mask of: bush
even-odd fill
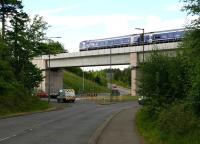
[[[196,117],[192,111],[191,106],[185,103],[175,103],[167,109],[165,109],[159,114],[158,121],[158,125],[161,131],[172,134],[173,135],[178,135],[180,136],[187,135],[190,133],[191,133],[199,128],[200,128],[200,126],[198,122],[198,118]]]
[[[166,107],[178,99],[180,100],[184,99],[187,95],[186,90],[187,92],[186,85],[189,80],[188,76],[185,69],[185,63],[182,59],[181,56],[177,55],[177,57],[169,57],[168,55],[164,54],[159,54],[159,53],[155,51],[147,61],[143,64],[141,64],[142,68],[143,77],[140,80],[138,93],[143,96],[148,97],[147,98],[149,102],[145,103],[155,112],[160,110],[161,109]]]

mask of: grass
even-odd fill
[[[108,104],[118,102],[122,102],[133,101],[137,101],[138,100],[138,96],[133,96],[127,95],[125,96],[112,96],[112,98],[109,97],[111,96],[97,96],[97,97],[96,101],[100,104]]]
[[[78,93],[81,92],[83,87],[83,81],[82,77],[76,75],[70,72],[66,71],[64,74],[64,88],[73,88],[77,94]],[[100,93],[109,92],[108,88],[106,87],[101,86],[94,82],[90,81],[86,79],[84,81],[84,92],[90,93],[94,92],[96,93]]]
[[[137,101],[139,97],[137,96],[123,95],[125,96],[120,96],[122,97],[121,101]]]
[[[0,108],[0,118],[3,118],[15,116],[22,115],[30,113],[38,112],[42,111],[46,111],[46,110],[54,108],[52,106],[47,103],[49,102],[38,100],[40,99],[34,99],[32,103],[24,103],[23,106],[12,106],[14,107],[2,106]]]
[[[156,121],[154,121],[146,115],[145,111],[142,109],[138,111],[136,115],[136,122],[137,128],[139,132],[144,138],[145,144],[200,144],[200,131],[193,131],[193,132],[186,135],[176,135],[176,136],[169,133],[166,133],[158,128]]]

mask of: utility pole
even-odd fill
[[[49,61],[48,66],[48,73],[49,77],[48,81],[49,79],[48,84],[49,82],[48,89],[48,103],[50,103],[50,85],[51,87],[50,81],[51,83],[50,77],[51,79],[50,72],[50,53],[49,51],[49,56],[48,63]]]
[[[84,67],[82,71],[83,71],[83,77],[82,86],[82,90],[84,94]]]
[[[145,43],[144,37],[145,39],[144,34],[144,28],[136,28],[134,29],[141,30],[142,30],[142,38],[141,36],[142,40],[142,48],[143,46],[142,55],[142,62],[144,65],[144,41]],[[144,69],[142,69],[142,86],[144,89]]]
[[[50,66],[50,62],[51,58],[50,57],[51,53],[49,50],[48,59],[48,73],[49,77],[48,82],[48,103],[50,103],[50,99],[51,89],[51,74],[50,70],[51,72]],[[47,39],[50,38],[62,38],[60,37],[47,37]]]
[[[112,52],[110,47],[110,103],[112,100],[112,71],[111,66],[112,62],[111,53]]]

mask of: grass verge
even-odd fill
[[[138,100],[138,96],[134,96],[127,95],[123,96],[112,96],[112,98],[109,97],[111,96],[97,96],[97,97],[96,99],[97,103],[102,104],[111,104],[117,102],[122,102],[133,101],[137,101]]]
[[[55,106],[49,105],[48,102],[39,100],[33,103],[28,105],[27,108],[23,109],[20,109],[16,107],[16,109],[12,108],[9,109],[8,107],[1,107],[0,114],[0,118],[5,118],[17,116],[29,114],[34,113],[46,111],[50,111],[55,109]]]
[[[159,129],[158,124],[157,122],[153,120],[145,113],[144,109],[141,109],[137,112],[136,117],[136,125],[139,132],[142,136],[144,138],[145,144],[200,144],[200,130],[195,130],[185,135],[174,135],[170,133],[166,133],[165,131]]]

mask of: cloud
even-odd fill
[[[180,11],[184,5],[183,3],[175,3],[177,4],[173,4],[165,6],[164,8],[166,11],[173,12]]]
[[[126,15],[98,15],[94,16],[46,16],[45,18],[50,25],[63,26],[65,26],[67,30],[68,29],[73,29],[85,27],[97,25],[98,24],[109,25],[111,24],[118,25],[118,23],[121,23],[133,20],[139,20],[140,18],[141,17]]]
[[[138,16],[123,14],[102,15],[90,16],[72,16],[64,15],[65,8],[56,8],[58,9],[53,9],[41,11],[39,14],[43,16],[45,21],[47,21],[49,25],[51,25],[50,31],[50,35],[56,34],[56,36],[62,36],[62,39],[60,40],[70,52],[74,51],[78,51],[79,42],[84,40],[110,37],[124,35],[136,33],[139,33],[139,31],[134,30],[134,27],[140,27],[145,28],[146,32],[154,31],[171,29],[180,28],[184,27],[184,25],[188,20],[184,18],[170,19],[163,19],[156,15],[142,16]],[[168,10],[175,10],[175,6],[173,7],[168,7]],[[77,34],[74,36],[74,32]],[[62,13],[62,15],[59,14]]]
[[[185,26],[186,19],[185,18],[169,19],[165,20],[157,16],[148,16],[146,19],[145,23],[145,27],[146,31],[152,31],[167,30],[173,29],[182,28]]]
[[[65,8],[57,8],[55,9],[50,9],[44,10],[37,12],[40,14],[38,15],[46,16],[56,14],[58,14],[65,11]]]

